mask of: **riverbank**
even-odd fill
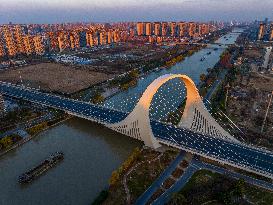
[[[170,163],[176,156],[179,152],[173,149],[169,150],[165,150],[162,152],[156,151],[146,147],[141,148],[143,149],[135,149],[125,162],[115,171],[113,172],[109,182],[109,189],[104,191],[98,196],[92,204],[94,205],[103,204],[111,205],[118,204],[130,204],[134,203],[139,196],[146,190],[161,173]],[[105,200],[97,200],[102,198],[102,194]]]
[[[212,47],[210,51],[215,50],[212,52],[213,53],[208,55],[208,51],[204,52],[203,56],[206,55],[208,59],[216,54],[221,53],[219,54],[219,58],[213,65],[214,69],[219,69],[216,76],[223,70],[223,66],[220,68],[218,68],[221,63],[224,63],[224,65],[228,65],[229,64],[231,60],[231,55],[230,57],[226,51],[223,55],[222,53],[228,48],[220,48],[220,47],[214,50],[214,46]],[[119,192],[118,198],[123,200],[119,201],[115,201],[117,202],[115,203],[124,204],[128,203],[128,197],[126,198],[120,193]],[[124,187],[123,189],[121,185],[120,187],[116,188],[116,190],[120,190],[120,192],[125,192],[124,194],[128,193]],[[167,181],[165,185],[167,187],[171,185],[173,181],[173,179],[171,179]],[[178,110],[180,113],[182,108],[183,110],[183,102],[179,108]],[[162,190],[159,190],[159,192],[155,194],[154,198],[152,199],[155,199],[160,192],[161,191],[162,193]],[[162,70],[158,68],[157,68],[153,71],[157,71],[160,73]],[[210,80],[208,80],[212,82],[210,83],[212,87],[212,85],[214,81]],[[207,64],[206,62],[202,61],[203,62],[199,64]],[[135,176],[134,177],[139,177],[136,175],[138,174],[134,172]],[[108,204],[109,201],[105,200],[107,201],[103,204]],[[174,73],[179,73],[182,71],[176,71]],[[198,61],[200,61],[200,57],[197,57]],[[158,157],[154,157],[155,160]],[[196,78],[194,80],[196,83]],[[144,84],[144,86],[142,85],[144,88],[145,86]],[[236,39],[235,37],[232,38]],[[211,70],[213,70],[212,67]],[[197,77],[200,78],[200,76]],[[133,176],[129,175],[130,176],[132,177]],[[141,178],[138,179],[141,180]],[[208,71],[207,69],[206,72]],[[178,174],[180,173],[175,173]],[[131,193],[133,192],[128,192]],[[107,198],[108,199],[109,195]]]
[[[186,58],[191,56],[195,53],[206,47],[207,46],[203,46],[195,45],[188,48],[188,47],[181,51],[178,51],[175,47],[173,52],[169,51],[170,55],[166,61],[158,62],[157,63],[153,62],[149,64],[146,63],[145,65],[118,76],[99,85],[104,88],[102,89],[100,88],[90,89],[94,91],[88,91],[93,92],[93,96],[91,98],[91,102],[96,103],[101,103],[106,101],[116,95],[128,89],[136,86],[138,81],[148,75],[154,72],[158,72],[162,70],[168,69],[175,65],[175,64],[180,63],[186,59]],[[114,90],[114,91],[109,94],[109,90]]]
[[[185,186],[178,192],[173,194],[170,201],[166,204],[168,205],[177,204],[181,205],[194,204],[267,204],[271,204],[273,197],[272,192],[256,187],[247,183],[242,179],[237,180],[228,176],[224,175],[214,172],[208,170],[202,169],[195,172],[191,178]]]
[[[0,152],[0,157],[4,156],[5,155],[11,151],[16,149],[24,144],[28,142],[37,136],[41,133],[45,131],[62,123],[72,118],[74,116],[68,116],[70,117],[66,117],[66,118],[59,121],[55,121],[57,122],[53,124],[45,127],[37,132],[38,133],[32,134],[28,134],[30,135],[26,137],[21,139],[21,140],[14,144],[10,147],[9,148],[4,150]],[[38,126],[36,125],[32,127]]]

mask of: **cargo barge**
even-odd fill
[[[55,153],[51,155],[46,159],[40,163],[40,164],[28,171],[19,176],[18,181],[20,184],[24,184],[29,183],[47,171],[51,168],[55,166],[57,163],[61,162],[64,158],[64,154],[61,152],[55,152]]]

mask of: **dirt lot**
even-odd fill
[[[54,91],[66,93],[73,93],[105,80],[110,79],[114,75],[109,75],[104,73],[96,72],[81,68],[75,68],[58,64],[50,63],[40,63],[42,64],[33,65],[29,66],[0,72],[0,81],[5,81],[15,83],[20,83],[20,75],[22,76],[23,84],[38,88],[39,86],[44,90],[50,91]]]
[[[263,133],[261,136],[260,132],[266,109],[268,105],[269,95],[272,91],[273,79],[270,75],[265,76],[259,73],[253,72],[248,75],[240,76],[239,75],[231,92],[233,96],[235,94],[239,97],[230,97],[228,104],[228,113],[232,114],[232,116],[236,117],[236,121],[241,128],[245,128],[246,131],[249,132],[249,136],[254,138],[250,140],[253,142],[259,141],[262,145],[269,147],[273,149],[272,141],[273,141],[272,135],[273,131],[273,108],[271,104]]]

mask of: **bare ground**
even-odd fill
[[[114,75],[105,74],[107,73],[96,72],[86,69],[78,67],[66,66],[58,64],[52,63],[40,63],[42,64],[32,65],[25,67],[7,70],[0,72],[0,81],[15,83],[20,83],[20,76],[21,74],[23,83],[32,87],[40,88],[44,90],[61,92],[70,94],[78,91],[108,79]]]

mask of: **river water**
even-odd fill
[[[40,134],[28,143],[0,158],[0,205],[66,205],[85,205],[90,204],[100,191],[107,186],[109,178],[113,170],[119,167],[135,147],[141,146],[141,142],[135,140],[117,133],[88,121],[77,118],[73,118]],[[207,68],[213,67],[217,62],[220,56],[224,50],[224,46],[212,45],[199,51],[190,57],[168,69],[159,70],[151,73],[139,80],[137,86],[119,94],[109,99],[104,105],[125,111],[131,111],[141,94],[152,81],[163,74],[172,73],[179,73],[189,75],[198,85],[200,74],[206,73]],[[180,82],[173,81],[161,89],[158,93],[151,108],[151,114],[154,118],[161,119],[174,107],[183,99],[182,91],[183,87],[180,86]],[[63,151],[65,155],[65,160],[29,185],[24,186],[17,184],[17,176],[34,166],[55,151]],[[239,34],[237,33],[226,34],[227,40],[223,37],[219,39],[216,43],[225,43],[230,44],[234,43]],[[200,61],[201,57],[205,57],[205,61]],[[216,46],[219,50],[213,50]],[[208,51],[212,54],[207,55]],[[171,91],[172,95],[168,95]],[[168,109],[164,109],[165,105]]]

